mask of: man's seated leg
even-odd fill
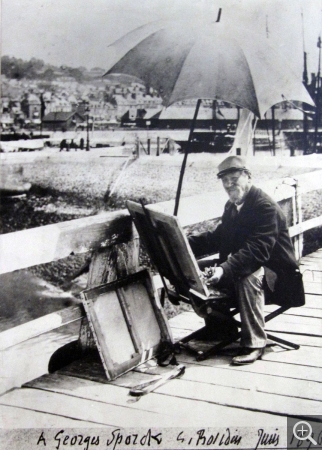
[[[233,317],[230,312],[232,308],[237,308],[237,304],[235,288],[232,284],[227,284],[225,280],[220,280],[215,288],[223,294],[223,299],[215,302],[211,302],[211,310],[212,312],[205,320],[207,331],[205,335],[208,339],[219,340],[237,340],[239,332],[238,325],[234,322]],[[206,309],[208,310],[210,304],[206,303]]]
[[[241,347],[240,354],[233,358],[232,363],[237,365],[248,364],[252,363],[262,356],[267,340],[265,329],[264,308],[265,301],[263,285],[264,277],[264,269],[261,268],[247,277],[235,281],[237,295],[237,299],[240,312],[241,322]]]
[[[205,336],[207,339],[218,340],[231,340],[233,341],[238,339],[238,334],[239,332],[237,324],[234,322],[230,314],[230,307],[224,303],[221,305],[219,304],[211,307],[212,309],[212,314],[207,318],[205,318],[206,331]]]

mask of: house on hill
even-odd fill
[[[79,123],[83,123],[86,119],[77,112],[49,112],[43,119],[43,130],[50,131],[63,131],[74,130]]]
[[[26,93],[24,97],[21,102],[21,109],[25,115],[27,119],[30,119],[39,118],[41,114],[41,101],[38,95],[37,95],[33,93]]]

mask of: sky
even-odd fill
[[[277,47],[294,69],[301,73],[303,66],[303,46],[308,54],[309,72],[317,72],[318,62],[317,40],[322,30],[322,0],[141,0],[137,1],[129,0],[2,0],[2,55],[9,55],[27,60],[34,57],[59,66],[66,65],[73,67],[85,66],[89,69],[96,66],[104,68],[107,64],[106,57],[108,46],[126,33],[139,26],[158,19],[173,19],[177,17],[190,23],[197,17],[217,17],[218,9],[222,8],[221,21],[226,21],[237,26],[241,26],[266,35],[273,46]]]

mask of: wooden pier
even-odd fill
[[[107,383],[102,364],[96,355],[82,358],[51,374],[44,375],[0,396],[1,427],[9,426],[18,428],[39,427],[62,427],[87,428],[100,426],[115,427],[205,427],[215,425],[246,426],[250,424],[280,426],[288,415],[304,419],[309,416],[322,414],[322,357],[322,249],[301,259],[301,269],[304,274],[306,297],[306,306],[295,308],[268,325],[268,330],[278,332],[280,336],[301,345],[300,350],[287,350],[276,345],[268,346],[262,359],[249,366],[236,367],[229,364],[235,349],[233,345],[218,355],[198,363],[193,356],[182,350],[176,359],[187,367],[185,373],[180,379],[173,380],[133,404],[128,394],[130,388],[170,369],[146,363],[143,367],[130,372],[111,382]],[[203,321],[192,311],[183,313],[170,320],[171,328],[176,340],[203,326]],[[32,361],[37,355],[29,355]]]
[[[306,306],[291,309],[267,325],[267,330],[301,345],[299,350],[290,350],[269,342],[262,359],[249,366],[231,366],[230,361],[237,348],[235,343],[217,355],[200,362],[183,349],[176,359],[187,367],[184,374],[136,401],[129,394],[129,388],[171,370],[171,366],[163,368],[150,361],[111,382],[107,382],[101,362],[96,352],[75,353],[91,344],[81,305],[72,306],[6,331],[0,334],[1,366],[0,429],[25,428],[83,428],[104,427],[108,429],[139,427],[151,428],[170,427],[245,427],[284,427],[288,416],[304,420],[315,414],[315,421],[322,421],[322,347],[322,249],[300,258],[300,267],[304,278],[306,297]],[[92,250],[92,261],[88,278],[88,286],[95,286],[121,274],[134,272],[138,265],[138,239],[127,212],[121,211],[90,218],[42,227],[42,248],[34,253],[35,243],[39,236],[34,229],[0,236],[3,253],[9,255],[13,248],[19,248],[19,240],[30,243],[24,253],[10,259],[9,271],[55,260],[77,253]],[[293,209],[290,233],[295,239],[296,252],[301,256],[304,230],[321,225],[321,216],[302,223],[299,193],[291,182],[285,185],[288,194],[279,192],[281,199],[289,199]],[[191,310],[169,320],[174,339],[178,340],[203,326],[203,321]],[[316,171],[316,184],[311,176],[303,176],[302,193],[319,188],[319,176]],[[70,350],[65,364],[60,360],[60,367],[53,365],[53,359],[64,348]],[[48,373],[49,364],[56,369]],[[7,266],[3,264],[0,271],[5,272]]]

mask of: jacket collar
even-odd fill
[[[256,197],[257,189],[257,188],[252,185],[244,201],[243,206],[241,209],[240,214],[242,214],[242,212],[246,211],[250,208],[251,208],[253,204]]]

